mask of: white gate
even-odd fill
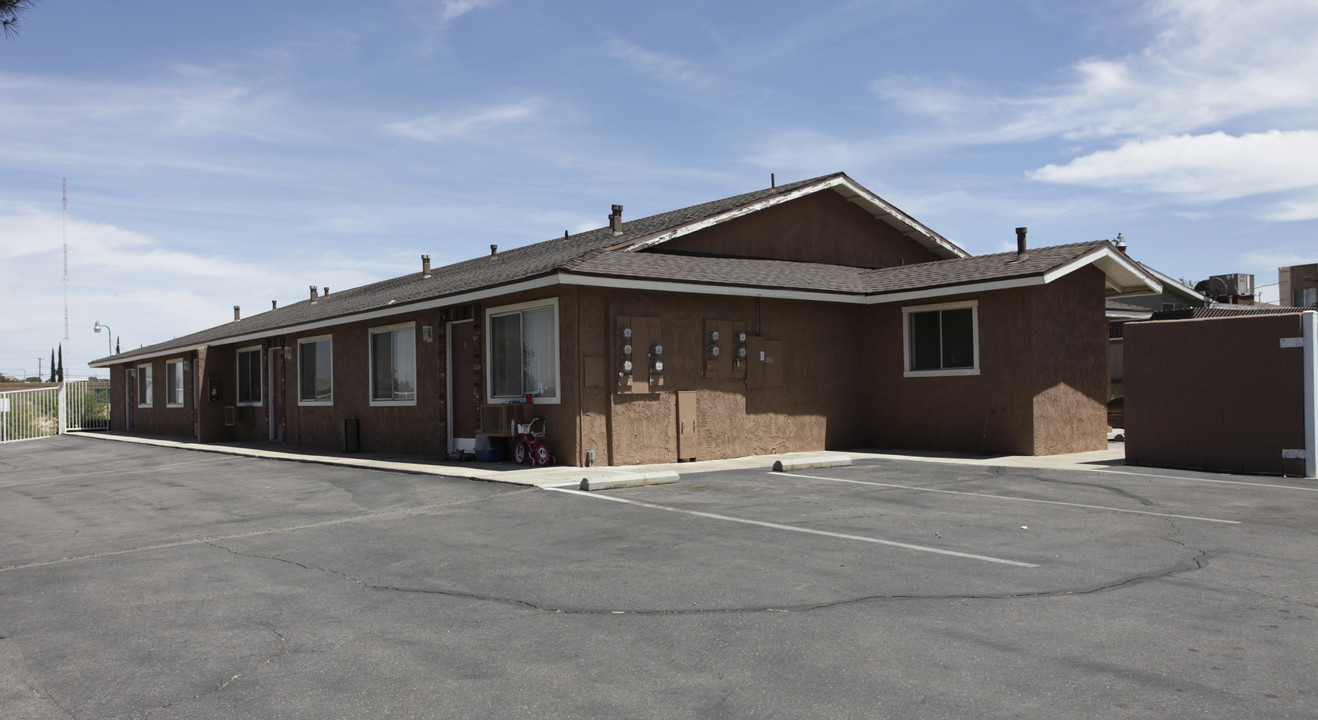
[[[0,443],[54,436],[73,430],[109,430],[110,386],[109,381],[87,380],[70,380],[53,387],[0,392]]]

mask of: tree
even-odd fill
[[[18,36],[17,27],[20,14],[31,7],[34,0],[0,0],[0,24],[3,28],[3,34],[7,37]]]
[[[50,370],[50,378],[48,382],[56,382],[56,361],[55,352],[52,348],[49,368]]]
[[[62,359],[62,344],[60,344],[58,352],[58,367],[56,375],[57,377],[57,382],[64,382],[64,373]]]

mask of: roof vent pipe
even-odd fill
[[[609,218],[610,228],[613,236],[617,236],[622,234],[621,226],[622,222],[622,214],[623,206],[616,204],[612,206],[612,212]]]
[[[431,260],[428,254],[421,255],[422,265],[422,277],[427,278],[431,277]]]
[[[1027,243],[1026,238],[1028,227],[1019,227],[1015,229],[1017,237],[1018,253],[1016,261],[1019,262],[1029,259],[1029,254],[1027,250]]]
[[[1121,252],[1123,255],[1127,254],[1127,244],[1122,233],[1119,232],[1115,241],[1114,244],[1117,250]]]
[[[498,248],[498,244],[491,244],[490,247],[491,253],[491,257],[497,256]]]
[[[277,309],[277,300],[272,300],[272,311]]]
[[[313,304],[316,300],[318,295],[318,287],[314,285],[309,285],[310,293],[310,300]]]
[[[330,293],[330,289],[326,285],[322,290],[322,297],[327,297]]]
[[[235,322],[240,320],[240,306],[237,305],[233,306],[234,314],[234,320]]]

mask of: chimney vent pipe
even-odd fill
[[[326,285],[322,290],[322,297],[327,297],[330,293],[330,289]]]
[[[490,247],[491,253],[491,257],[497,256],[498,248],[498,244],[491,244]]]
[[[431,257],[427,254],[421,255],[422,265],[422,277],[427,278],[431,277]]]
[[[1124,234],[1119,232],[1114,244],[1117,250],[1121,252],[1123,255],[1127,254],[1127,244],[1124,238]]]
[[[313,304],[316,300],[318,295],[318,287],[314,285],[309,285],[310,293],[310,300]]]
[[[272,311],[277,309],[277,300],[272,300]]]
[[[622,216],[623,206],[616,204],[612,206],[612,212],[609,218],[610,228],[613,236],[622,235],[621,225],[622,223]]]
[[[1027,227],[1019,227],[1015,229],[1017,237],[1018,253],[1016,261],[1019,262],[1029,259],[1029,255],[1027,245],[1026,237],[1028,229]]]
[[[234,320],[235,322],[240,320],[240,306],[237,305],[233,306],[234,314]]]

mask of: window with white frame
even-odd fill
[[[553,404],[559,401],[559,382],[557,298],[491,309],[486,314],[488,345],[488,384],[490,400],[519,399],[530,393],[540,403]]]
[[[903,308],[905,376],[979,375],[978,326],[978,301],[969,301]]]
[[[138,365],[137,372],[137,402],[139,407],[151,407],[153,395],[152,372],[152,364]]]
[[[417,386],[415,341],[415,322],[402,325],[370,329],[370,404],[416,404]]]
[[[253,406],[262,404],[262,368],[261,359],[262,355],[260,346],[238,349],[237,354],[237,404]]]
[[[299,391],[298,399],[299,405],[331,405],[333,400],[332,359],[332,342],[331,335],[311,338],[299,339],[298,345]]]
[[[184,376],[185,362],[181,359],[166,361],[166,403],[168,407],[183,407],[185,403],[184,386]]]

